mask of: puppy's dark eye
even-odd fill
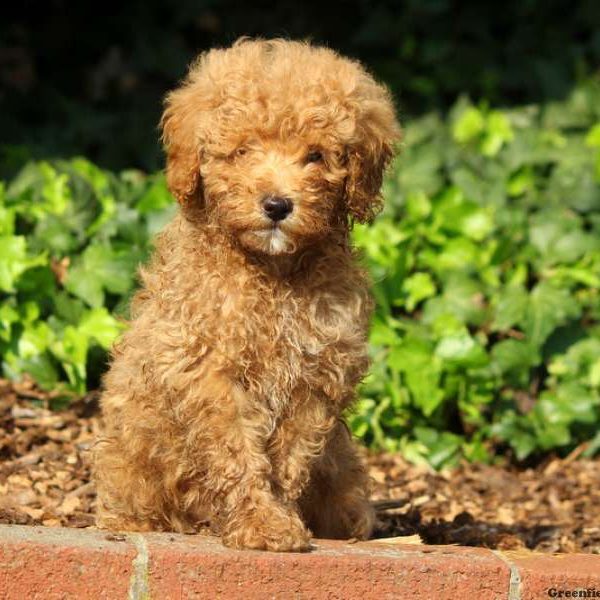
[[[321,161],[323,158],[322,153],[319,151],[312,151],[307,154],[306,158],[306,162],[309,163],[313,163]]]
[[[244,156],[247,152],[247,148],[242,146],[236,149],[235,154],[237,156]]]

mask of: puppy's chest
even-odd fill
[[[310,303],[305,303],[295,306],[283,305],[273,319],[278,322],[278,333],[273,351],[283,354],[298,355],[308,364],[316,363],[330,353],[340,353],[345,345],[354,343],[360,334],[360,328],[357,322],[352,319],[352,314],[348,307],[325,300],[320,302]]]
[[[344,298],[330,293],[321,293],[301,300],[291,299],[272,305],[272,309],[266,317],[264,330],[256,332],[254,348],[248,348],[250,365],[268,396],[274,400],[279,393],[286,398],[300,385],[316,391],[339,389],[354,385],[357,372],[364,370],[366,362],[366,329],[365,316],[366,308],[359,294]]]

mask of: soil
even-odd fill
[[[427,467],[409,464],[398,455],[384,454],[367,455],[374,482],[373,500],[377,509],[379,522],[375,534],[379,538],[417,535],[426,544],[455,544],[504,549],[529,549],[544,552],[580,552],[600,554],[600,460],[582,460],[574,453],[565,459],[552,457],[534,468],[521,469],[509,464],[497,466],[463,464],[452,470],[437,472]],[[62,410],[50,410],[53,395],[40,392],[29,382],[16,384],[0,379],[0,523],[87,528],[94,525],[95,492],[90,477],[90,449],[98,430],[97,394],[90,394]]]

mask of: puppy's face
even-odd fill
[[[326,237],[334,229],[348,227],[349,217],[363,222],[373,216],[380,204],[379,190],[384,169],[392,154],[392,144],[400,134],[386,90],[377,84],[355,63],[339,57],[329,50],[312,47],[304,43],[277,41],[243,41],[226,50],[214,50],[203,56],[192,68],[184,85],[169,95],[162,122],[167,153],[167,178],[170,189],[184,207],[201,207],[208,222],[224,230],[249,251],[273,255],[293,253]]]
[[[207,212],[213,220],[237,239],[246,249],[274,255],[294,252],[324,237],[345,218],[343,199],[345,175],[343,147],[327,145],[317,136],[291,134],[285,141],[276,137],[254,135],[251,131],[235,140],[235,147],[226,153],[218,150],[205,152],[200,167]]]

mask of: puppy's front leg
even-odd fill
[[[270,442],[269,451],[274,468],[274,476],[282,497],[289,502],[296,502],[308,484],[312,467],[315,462],[322,454],[329,434],[336,422],[336,416],[331,410],[326,401],[312,395],[295,404],[294,402],[291,412],[280,424]]]
[[[304,551],[310,549],[310,533],[303,524],[294,505],[283,501],[275,495],[272,485],[272,466],[266,451],[266,441],[271,429],[271,414],[238,385],[223,379],[215,383],[214,378],[211,382],[204,381],[202,394],[206,399],[206,394],[211,392],[210,410],[206,410],[207,404],[203,401],[202,419],[198,421],[197,439],[203,465],[202,486],[209,498],[213,520],[220,529],[224,545],[236,548],[249,548],[276,551]]]
[[[355,448],[346,426],[331,411],[332,402],[314,399],[297,406],[293,415],[282,423],[271,444],[275,469],[275,478],[284,498],[299,504],[304,518],[317,537],[344,539],[352,537],[363,539],[368,538],[372,529],[375,515],[368,500],[369,478]]]

